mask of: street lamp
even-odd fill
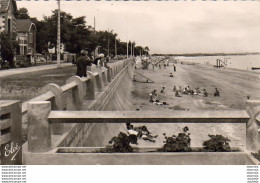
[[[58,4],[58,17],[57,32],[57,68],[60,68],[61,67],[60,60],[60,0],[57,0]]]

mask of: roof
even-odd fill
[[[17,5],[15,0],[1,0],[0,3],[0,12],[4,12],[8,11],[9,7],[10,7],[10,3],[14,4],[13,5],[14,10],[16,13],[17,9]]]
[[[18,32],[28,32],[32,25],[36,25],[33,23],[28,19],[17,19],[16,22],[16,27]]]

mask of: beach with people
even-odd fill
[[[260,99],[260,82],[259,73],[251,71],[242,70],[227,68],[214,69],[212,65],[180,63],[171,63],[164,67],[158,66],[154,68],[150,63],[148,69],[137,68],[136,71],[139,74],[134,74],[135,81],[134,82],[133,98],[134,110],[143,111],[187,111],[199,113],[200,111],[211,110],[217,111],[228,110],[232,113],[232,110],[245,110],[245,104],[246,100],[255,100]],[[155,143],[150,143],[146,141],[141,141],[139,145],[146,146],[154,146],[161,145],[164,140],[163,132],[169,135],[177,135],[183,127],[188,126],[190,130],[192,142],[190,146],[197,147],[202,146],[202,142],[208,139],[208,134],[219,134],[230,138],[232,147],[245,148],[246,124],[240,123],[196,123],[191,124],[183,123],[159,123],[155,124],[146,124],[147,128],[153,133],[158,135]],[[146,82],[148,77],[154,82]],[[175,66],[176,72],[173,71]],[[205,97],[205,90],[207,94]]]

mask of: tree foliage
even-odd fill
[[[16,40],[12,40],[8,34],[9,33],[3,32],[2,32],[0,36],[1,40],[0,45],[1,43],[1,55],[2,59],[7,61],[11,67],[15,67],[14,62],[15,50],[19,45],[17,41]]]
[[[86,49],[89,53],[93,52],[99,45],[99,52],[108,55],[115,55],[115,46],[117,49],[117,55],[127,55],[127,43],[123,42],[119,39],[117,34],[112,31],[114,30],[102,30],[98,31],[94,30],[91,26],[87,26],[87,22],[85,20],[85,16],[74,18],[71,14],[61,11],[61,20],[60,18],[61,26],[61,41],[65,46],[65,51],[79,54],[82,49]],[[33,22],[34,22],[37,28],[36,41],[36,49],[38,53],[44,53],[48,52],[48,48],[55,48],[57,44],[57,31],[58,13],[58,9],[52,11],[52,15],[43,17],[43,20],[39,21],[35,18],[30,18],[26,8],[20,8],[18,12],[18,18],[29,18]],[[143,55],[148,54],[150,49],[147,47],[144,48],[140,46],[136,46],[135,41],[133,43],[135,47],[134,51],[135,55],[139,55],[140,50]],[[131,42],[129,42],[128,47],[128,53],[130,56],[131,50]]]
[[[25,8],[21,8],[17,11],[17,15],[16,18],[19,19],[29,19],[30,17],[27,9]]]

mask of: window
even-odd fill
[[[29,39],[29,43],[33,43],[33,33],[30,33]]]

